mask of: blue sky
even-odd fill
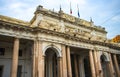
[[[38,5],[42,5],[45,8],[56,11],[56,13],[59,9],[59,8],[61,4],[62,9],[64,12],[69,14],[70,12],[70,3],[71,1],[72,13],[73,11],[72,15],[77,17],[77,3],[79,7],[80,17],[81,18],[89,21],[91,16],[93,20],[95,25],[105,27],[106,31],[108,32],[107,37],[108,38],[110,39],[114,37],[119,34],[120,36],[120,6],[119,8],[120,4],[120,0],[0,0],[0,15],[3,15],[12,17],[23,20],[28,21],[30,21],[34,14],[34,12],[36,8]]]

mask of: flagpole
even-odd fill
[[[72,14],[71,2],[70,3],[70,14]]]
[[[79,7],[77,3],[78,14],[78,18],[80,18]]]

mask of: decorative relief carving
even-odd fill
[[[86,21],[82,19],[81,19],[79,23],[80,24],[82,24],[86,26],[90,26],[90,22]]]
[[[55,31],[64,33],[69,34],[74,36],[81,37],[81,36],[84,37],[82,36],[86,37],[90,37],[90,33],[88,31],[84,31],[84,30],[73,27],[67,26],[69,25],[64,25],[63,22],[59,23],[46,20],[42,20],[39,24],[39,27],[42,28]]]
[[[83,36],[88,37],[90,37],[90,33],[81,29],[73,28],[74,27],[65,26],[65,33],[72,35],[75,35],[79,37]]]
[[[70,21],[75,22],[75,18],[72,16],[65,14],[64,13],[63,18],[64,18]]]
[[[41,21],[39,25],[40,28],[48,29],[49,30],[60,31],[61,29],[61,27],[56,23],[48,21]]]
[[[66,26],[65,29],[65,33],[72,35],[76,32],[74,32],[75,28],[70,27]]]

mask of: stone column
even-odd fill
[[[120,72],[118,63],[117,58],[115,53],[113,56],[114,61],[117,74],[117,77],[120,77]]]
[[[78,70],[77,59],[76,57],[78,56],[74,55],[74,60],[75,72],[75,77],[78,77]]]
[[[44,77],[45,72],[44,67],[45,56],[43,56],[42,46],[42,42],[40,41],[38,41],[38,77]]]
[[[70,49],[67,45],[67,67],[68,73],[68,77],[72,77],[72,73],[71,66],[71,60],[70,53]]]
[[[32,59],[32,77],[35,77],[36,72],[35,65],[36,64],[35,61],[36,47],[36,41],[34,41],[33,46]]]
[[[63,74],[62,72],[63,76],[61,77],[67,77],[67,68],[66,55],[66,49],[65,45],[62,45],[62,61],[63,65],[62,63],[63,67],[62,66]]]
[[[16,38],[14,40],[13,52],[12,61],[11,73],[11,77],[17,77],[17,73],[18,61],[19,49],[19,40],[20,39]]]
[[[91,69],[92,77],[96,77],[95,71],[94,62],[92,51],[91,49],[89,52],[89,56]]]
[[[111,56],[110,52],[109,54],[108,52],[110,60],[109,64],[110,70],[111,74],[110,72],[111,76],[111,77],[115,77],[115,74],[113,64]]]
[[[79,64],[79,76],[81,77],[85,77],[84,64],[84,60],[83,62],[84,58],[85,57],[80,57],[79,55],[79,62],[78,60]]]
[[[60,56],[58,59],[58,77],[62,77],[62,58]]]
[[[34,41],[35,45],[35,49],[34,47],[35,53],[35,71],[32,72],[35,72],[35,77],[38,77],[38,73],[39,75],[38,70],[38,40],[36,40]]]
[[[96,57],[98,57],[96,53],[97,51],[94,50],[93,53],[94,61],[95,65],[96,77],[101,77],[99,75],[98,62],[98,58]]]

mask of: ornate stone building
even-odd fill
[[[34,16],[30,22],[26,22],[21,20],[16,19],[0,15],[0,77],[120,77],[120,46],[109,42],[106,36],[107,33],[104,28],[94,25],[93,21],[88,21],[74,17],[70,15],[66,14],[61,10],[57,13],[46,9],[41,6],[38,6],[35,12]]]
[[[114,37],[111,41],[115,43],[120,43],[120,35],[118,35]]]

